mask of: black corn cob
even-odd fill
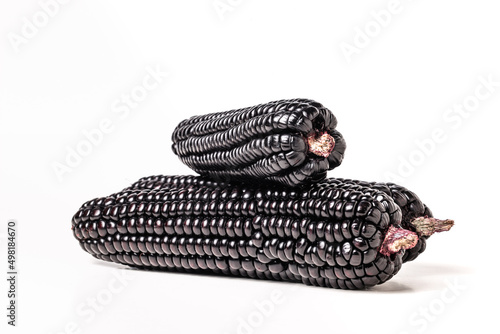
[[[326,176],[326,172],[341,164],[346,146],[342,135],[336,130],[337,120],[331,112],[319,103],[307,98],[275,101],[246,108],[192,117],[181,122],[174,131],[172,137],[174,153],[188,166],[201,175],[224,181],[274,182],[286,186],[298,186],[323,180]]]
[[[370,188],[375,190],[371,192],[367,189],[363,189],[364,192],[368,192],[377,199],[384,201],[385,197],[377,198],[377,192],[383,192],[391,197],[400,208],[402,213],[401,226],[405,229],[416,232],[419,237],[417,244],[405,252],[402,259],[404,263],[416,259],[418,255],[425,251],[426,245],[426,241],[430,235],[426,235],[422,233],[412,224],[416,219],[429,218],[433,217],[431,210],[425,205],[415,193],[402,186],[392,183],[370,182],[348,179],[334,178],[330,178],[323,181],[340,187],[342,184],[349,185],[351,189],[356,189],[356,185],[362,188]],[[191,176],[177,177],[169,177],[158,175],[142,178],[126,189],[160,189],[165,188],[174,189],[182,189],[187,187],[208,184],[215,186],[224,186],[224,184],[219,182]],[[438,220],[434,222],[436,232],[447,231],[452,227],[453,222],[449,220]]]
[[[278,186],[265,186],[255,187],[227,184],[193,176],[159,176],[142,179],[120,193],[86,202],[72,218],[72,229],[82,248],[96,258],[142,268],[208,273],[291,281],[320,286],[347,289],[363,289],[385,282],[394,276],[401,268],[404,249],[413,247],[418,239],[416,233],[400,228],[401,210],[386,193],[371,188],[334,181],[325,181],[302,188],[294,189]]]

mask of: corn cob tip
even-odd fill
[[[419,217],[411,221],[411,224],[415,229],[418,234],[424,236],[430,236],[436,232],[440,232],[449,231],[454,224],[454,221],[449,219],[443,220],[425,216]]]
[[[409,249],[415,247],[418,241],[418,237],[416,233],[402,228],[397,228],[393,226],[390,226],[388,231],[382,244],[379,250],[380,253],[387,256],[398,252],[403,249]]]
[[[309,152],[326,158],[330,155],[333,150],[335,146],[335,140],[331,135],[326,132],[317,132],[310,134],[307,138],[309,146]]]

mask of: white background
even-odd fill
[[[72,1],[65,3],[29,1],[3,1],[0,8],[1,65],[0,69],[1,245],[0,268],[7,272],[5,237],[7,219],[17,219],[18,227],[18,328],[6,326],[7,283],[0,279],[1,332],[22,333],[393,333],[489,332],[496,319],[495,308],[487,304],[498,300],[498,162],[497,155],[500,96],[500,32],[499,7],[495,1],[400,1],[396,8],[387,1],[254,1],[249,0],[195,1]],[[172,130],[179,121],[193,115],[244,107],[277,99],[298,97],[314,98],[335,112],[348,145],[345,162],[329,176],[385,181],[392,179],[416,192],[438,217],[457,220],[452,231],[431,237],[425,254],[407,265],[391,281],[367,291],[345,291],[274,282],[135,271],[96,260],[81,250],[69,229],[72,215],[84,201],[118,191],[144,175],[191,173],[170,151]],[[149,70],[169,72],[134,108],[124,108],[122,97],[138,91]],[[92,151],[58,175],[53,168],[65,164],[69,152],[79,147]],[[84,132],[98,128],[101,121],[111,124],[89,149]],[[115,278],[126,273],[122,283]],[[487,87],[484,80],[495,83]]]

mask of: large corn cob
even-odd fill
[[[369,182],[349,179],[331,178],[323,182],[339,187],[343,184],[355,190],[362,188],[365,193],[370,193],[373,197],[378,198],[377,193],[381,191],[390,196],[400,208],[402,213],[401,224],[403,228],[416,232],[419,237],[417,244],[412,248],[407,250],[402,257],[403,263],[416,259],[426,248],[426,240],[433,233],[423,233],[414,224],[419,222],[419,219],[426,217],[431,218],[433,217],[431,210],[424,204],[415,193],[402,186],[392,183],[385,183]],[[201,178],[189,176],[179,177],[169,177],[159,175],[142,178],[126,189],[182,189],[188,187],[209,184],[213,186],[224,186],[224,184],[216,181],[212,181]],[[447,231],[452,227],[453,222],[449,220],[437,220],[433,222],[435,228],[435,232]],[[384,200],[386,198],[382,197],[378,199]],[[372,190],[363,188],[371,188]]]
[[[200,116],[195,116],[181,122],[176,128],[172,136],[174,153],[188,166],[202,175],[225,181],[248,181],[273,182],[288,186],[296,186],[323,180],[326,176],[326,172],[341,164],[346,146],[342,135],[336,130],[337,122],[335,116],[318,102],[305,99],[275,101],[251,107]]]
[[[413,247],[418,239],[416,233],[400,228],[401,210],[386,193],[362,186],[333,181],[326,181],[295,190],[283,187],[250,187],[226,184],[192,176],[156,177],[142,179],[120,193],[86,202],[72,219],[72,229],[82,248],[97,258],[143,268],[189,271],[302,282],[306,284],[346,289],[358,289],[370,287],[387,281],[400,270],[404,249]]]

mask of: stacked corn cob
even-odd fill
[[[247,108],[219,113],[193,117],[180,123],[173,132],[173,150],[185,164],[198,173],[220,180],[235,181],[251,181],[256,179],[273,182],[292,187],[323,180],[326,176],[326,171],[335,168],[341,164],[346,146],[342,135],[336,130],[337,120],[331,112],[315,101],[302,99],[276,101]]]
[[[313,285],[346,289],[363,289],[388,281],[399,271],[403,263],[414,259],[425,250],[426,239],[433,233],[449,230],[454,222],[434,219],[430,211],[414,193],[398,185],[339,179],[325,179],[326,171],[341,164],[346,144],[336,128],[337,121],[330,111],[312,100],[296,99],[278,101],[243,109],[192,118],[182,122],[173,133],[173,149],[180,159],[203,176],[155,176],[143,178],[121,192],[86,202],[73,217],[72,229],[82,248],[96,258],[146,269],[162,269],[291,281]]]

